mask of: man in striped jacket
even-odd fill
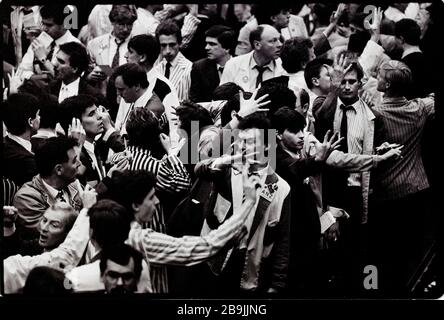
[[[418,226],[431,221],[425,219],[431,215],[427,215],[431,201],[428,178],[423,163],[421,152],[422,137],[426,123],[434,116],[435,110],[434,93],[425,98],[409,100],[405,98],[412,80],[412,73],[408,66],[402,62],[391,60],[381,65],[378,76],[378,90],[384,93],[382,104],[374,108],[381,114],[386,130],[385,140],[394,141],[404,145],[402,158],[382,164],[375,172],[372,184],[373,194],[372,194],[369,220],[371,243],[374,247],[374,256],[372,262],[378,269],[380,276],[380,289],[385,294],[405,294],[408,281],[423,254],[421,245],[427,235]]]

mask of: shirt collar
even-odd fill
[[[63,83],[63,80],[62,83],[61,89],[68,88],[66,89],[70,92],[73,92],[77,94],[78,92],[80,80],[80,77],[77,78],[77,79],[72,82],[68,84]]]
[[[94,149],[95,151],[95,147],[94,144],[88,141],[85,141],[83,145],[88,152],[92,154],[95,154]]]
[[[36,137],[47,138],[55,137],[57,136],[55,132],[52,129],[40,128],[37,133],[32,137]]]
[[[273,59],[267,64],[262,67],[269,67],[267,68],[271,71],[273,71],[275,67],[275,60]],[[255,59],[254,58],[254,54],[252,54],[251,57],[250,64],[250,68],[253,69],[258,65]]]
[[[348,105],[342,102],[340,98],[338,98],[339,100],[339,106],[343,105],[350,106],[353,108],[355,112],[356,112],[359,107],[361,104],[361,99],[359,99],[354,103],[350,105]]]
[[[48,191],[51,196],[53,197],[51,198],[56,198],[59,192],[60,191],[51,186],[47,183],[46,183],[44,179],[42,179],[43,184]]]
[[[110,36],[110,42],[115,44],[117,47],[117,43],[120,43],[121,40],[116,38],[112,33],[111,31]],[[123,42],[123,43],[128,42],[131,37],[131,34],[130,36],[126,38]]]
[[[12,140],[16,142],[26,149],[29,152],[33,154],[32,150],[32,146],[31,142],[18,136],[14,135],[10,133],[8,133],[8,137]]]
[[[180,52],[176,55],[176,56],[170,63],[172,68],[173,68],[178,64]],[[168,61],[164,58],[163,58],[165,62],[165,67],[168,62]]]
[[[145,106],[150,98],[152,97],[152,93],[151,91],[147,89],[144,94],[137,99],[134,103],[134,107],[145,107]]]
[[[419,47],[412,47],[410,48],[409,48],[405,50],[404,51],[402,55],[402,56],[401,60],[402,59],[406,56],[412,53],[420,52],[420,53],[422,52]]]
[[[69,30],[67,30],[64,35],[55,40],[56,45],[59,46],[64,43],[69,42],[70,42],[71,38],[73,37]]]
[[[393,104],[404,103],[408,101],[405,97],[383,97],[383,103]]]

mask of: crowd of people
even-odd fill
[[[52,295],[149,293],[197,297],[410,297],[417,294],[418,274],[427,252],[435,245],[440,224],[435,212],[438,178],[435,114],[440,113],[435,101],[436,84],[433,80],[437,24],[443,3],[395,3],[378,8],[369,4],[294,4],[292,8],[277,4],[153,4],[146,0],[134,5],[72,5],[12,6],[3,24],[3,160],[3,225],[2,254],[4,275],[2,289],[5,294]],[[442,283],[433,273],[428,282]]]

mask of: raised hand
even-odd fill
[[[324,139],[322,143],[317,145],[315,157],[316,162],[317,161],[324,161],[327,159],[331,152],[339,148],[341,142],[343,138],[339,138],[339,134],[340,133],[336,132],[332,135],[331,134],[331,130],[328,130],[324,137]]]
[[[349,63],[348,58],[341,54],[337,58],[330,73],[331,80],[331,84],[335,87],[338,88],[340,85],[346,73],[351,69],[352,65]]]
[[[261,108],[264,106],[270,103],[271,102],[270,100],[264,101],[264,100],[268,98],[269,94],[266,94],[256,99],[257,94],[259,89],[257,88],[249,99],[246,100],[242,91],[239,91],[240,99],[240,109],[238,113],[239,116],[244,117],[259,111],[269,111],[269,109],[265,108]]]
[[[37,38],[33,40],[31,44],[32,49],[34,52],[35,57],[39,60],[45,59],[48,56],[49,52],[49,48],[46,48],[40,39]]]
[[[371,40],[375,41],[376,43],[379,39],[380,35],[380,27],[383,16],[383,14],[382,10],[379,6],[375,11],[373,11],[372,23],[370,24],[368,20],[364,20],[364,27],[370,32],[371,36]]]
[[[11,74],[8,73],[9,85],[9,94],[13,94],[18,92],[18,88],[22,85],[23,81],[21,79],[19,72],[17,72],[13,69]]]
[[[341,4],[338,4],[337,10],[332,12],[331,16],[330,17],[330,23],[335,24],[337,24],[338,21],[344,11],[346,7],[347,6],[343,3],[339,3]]]
[[[125,155],[123,158],[122,158],[115,164],[110,168],[107,174],[107,176],[111,178],[114,172],[121,172],[129,168],[131,158]]]
[[[71,125],[69,125],[68,130],[68,137],[71,137],[77,140],[79,147],[83,145],[86,139],[86,133],[80,120],[76,118],[73,118],[72,121]]]
[[[102,118],[102,121],[104,126],[104,130],[105,132],[110,129],[113,128],[114,125],[111,119],[111,117],[107,109],[106,109],[101,105],[97,108]]]
[[[224,155],[216,159],[213,163],[213,168],[217,170],[218,169],[220,169],[225,166],[236,164],[241,164],[246,162],[253,163],[255,160],[255,156],[260,153],[258,152],[253,152],[248,154],[240,153],[233,155]],[[246,166],[243,167],[247,168]]]
[[[79,181],[77,179],[77,188],[79,189],[80,193],[80,197],[84,208],[88,209],[92,207],[97,201],[97,193],[94,188],[93,189],[90,185],[86,184],[85,189],[82,189],[82,188]]]
[[[4,226],[11,226],[15,223],[16,217],[17,219],[18,210],[16,207],[12,206],[3,206],[3,222]]]

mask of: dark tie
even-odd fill
[[[98,148],[95,142],[94,143],[94,153],[96,158],[97,164],[97,169],[100,181],[101,180],[105,177],[104,176],[105,172],[104,169],[99,152]]]
[[[54,40],[53,40],[50,46],[50,50],[47,56],[47,60],[51,61],[53,57],[55,46],[56,44]]]
[[[168,80],[169,79],[170,73],[171,63],[169,62],[167,62],[165,68],[165,76]]]
[[[66,201],[64,197],[63,196],[63,190],[60,190],[57,195],[56,198],[56,200],[60,200],[58,201],[66,203]]]
[[[124,41],[117,42],[119,41],[115,40],[117,45],[117,49],[112,61],[111,68],[113,68],[113,69],[119,66],[120,54],[120,48]]]
[[[348,151],[348,136],[347,138],[348,132],[347,115],[347,111],[353,109],[353,107],[351,106],[346,106],[342,104],[340,107],[343,113],[342,112],[342,117],[340,130],[340,134],[343,139],[340,146],[339,150],[344,152],[345,153],[349,152]]]
[[[222,66],[218,67],[218,70],[220,74],[222,74],[224,69],[224,68],[225,67]]]
[[[256,81],[256,88],[258,87],[263,80],[263,75],[264,71],[268,69],[268,66],[260,66],[256,65],[254,68],[258,70],[258,75]]]

